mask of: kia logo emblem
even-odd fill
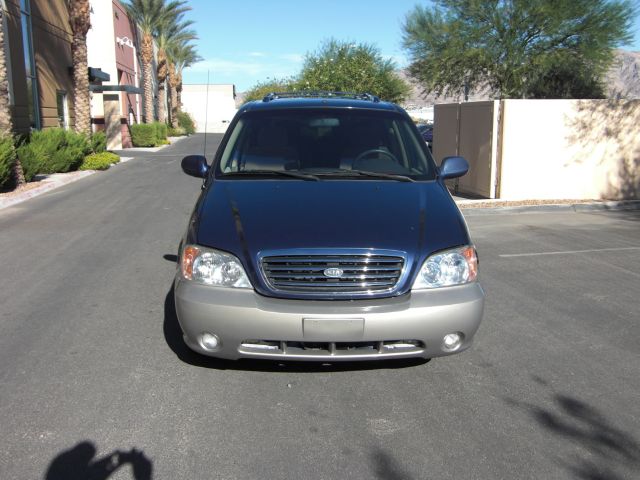
[[[328,268],[323,271],[324,275],[331,278],[339,278],[343,276],[344,272],[342,269],[333,267],[332,268]]]

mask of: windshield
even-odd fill
[[[411,122],[402,115],[392,112],[339,109],[301,109],[291,110],[248,112],[236,123],[222,154],[217,170],[217,175],[240,177],[297,178],[287,174],[295,172],[313,175],[322,178],[377,179],[402,180],[431,180],[436,177],[433,161],[417,135]]]

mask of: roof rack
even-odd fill
[[[370,101],[376,103],[380,102],[380,98],[376,96],[366,93],[339,92],[325,91],[303,91],[299,92],[273,92],[269,93],[263,98],[263,102],[269,102],[277,99],[288,98],[341,98],[361,100]]]

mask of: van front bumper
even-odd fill
[[[459,353],[470,346],[481,321],[484,305],[484,292],[477,282],[459,286],[417,291],[398,297],[379,299],[347,301],[292,300],[264,297],[248,289],[222,288],[203,285],[177,278],[175,284],[175,302],[177,315],[186,343],[192,350],[205,355],[228,359],[252,358],[327,361],[341,361],[420,357],[429,358]],[[447,349],[442,340],[450,333],[461,334],[462,343],[454,350]],[[206,333],[218,338],[218,347],[206,349],[201,336]]]

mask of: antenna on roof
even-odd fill
[[[207,74],[206,99],[205,104],[205,126],[204,139],[203,154],[206,158],[207,131],[208,115],[208,107],[209,85],[209,78],[210,72],[208,69]]]

